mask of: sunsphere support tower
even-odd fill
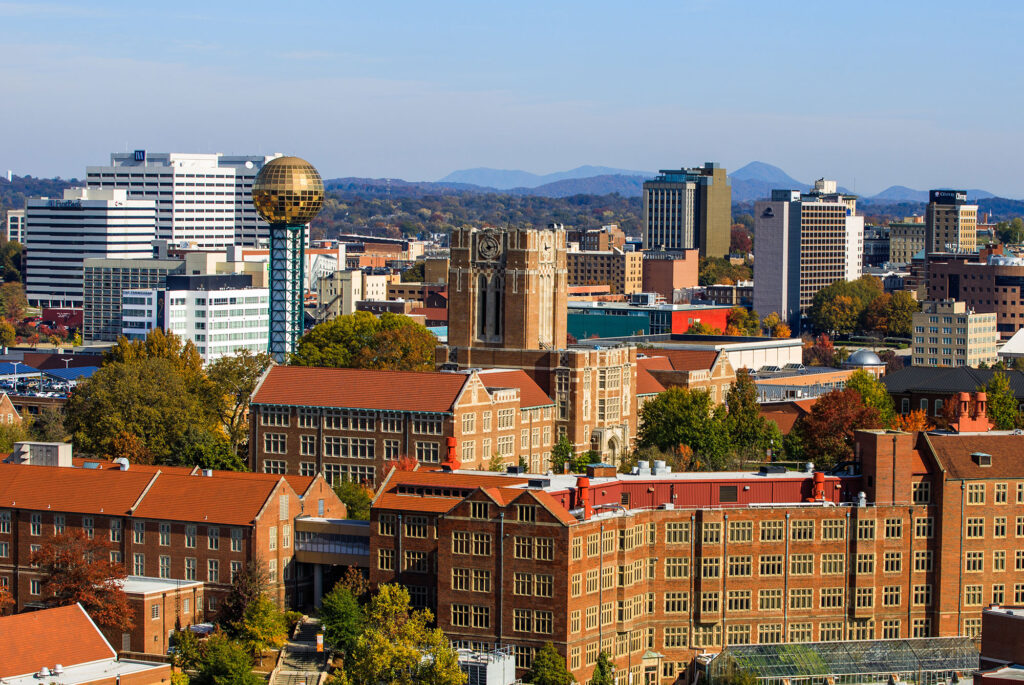
[[[269,353],[277,363],[286,363],[304,329],[304,249],[306,225],[320,212],[324,197],[324,186],[320,175],[310,163],[295,157],[280,157],[269,162],[262,168],[255,180],[252,189],[253,203],[259,213],[270,225],[270,268]]]

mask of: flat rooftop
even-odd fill
[[[77,683],[90,683],[98,681],[108,681],[112,682],[121,677],[156,669],[168,668],[168,664],[121,659],[120,661],[112,659],[102,661],[64,667],[63,674],[59,675],[52,675],[41,679],[32,674],[3,678],[4,685],[39,685],[43,683],[58,682],[64,685],[73,685]],[[48,665],[52,668],[53,664]]]
[[[123,585],[124,593],[146,595],[156,593],[169,592],[191,587],[199,587],[204,584],[200,581],[194,581],[165,579],[154,577],[128,575]]]

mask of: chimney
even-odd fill
[[[583,521],[589,520],[593,514],[590,489],[589,491],[590,482],[588,477],[580,476],[576,481],[579,505],[584,510]]]
[[[444,464],[448,466],[453,470],[457,470],[461,468],[461,462],[458,457],[457,448],[457,438],[452,436],[446,438],[447,450],[447,455]]]
[[[957,417],[950,427],[958,433],[977,432],[988,432],[993,426],[987,417],[987,397],[985,392],[979,392],[973,395],[975,410],[972,415],[970,407],[972,396],[964,391],[957,395],[958,408]]]

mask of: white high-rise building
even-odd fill
[[[5,235],[7,240],[24,243],[25,209],[19,210],[9,210],[7,214]]]
[[[127,189],[131,199],[151,199],[157,202],[157,237],[177,244],[187,243],[201,249],[223,248],[234,244],[256,246],[268,240],[268,225],[259,218],[251,202],[251,186],[260,169],[270,160],[280,157],[280,153],[264,156],[232,156],[220,154],[158,153],[137,150],[130,153],[112,153],[110,166],[87,166],[86,181],[90,187]]]
[[[81,307],[83,303],[83,263],[86,258],[117,258],[126,259],[151,257],[156,227],[156,209],[153,200],[128,199],[127,191],[116,189],[66,189],[61,200],[45,198],[27,200],[25,238],[25,283],[27,299],[31,305],[45,307]]]
[[[857,280],[863,274],[864,218],[856,215],[856,197],[838,193],[835,181],[820,179],[809,193],[789,190],[773,190],[771,200],[756,202],[755,207],[755,233],[758,242],[754,267],[754,309],[762,316],[775,312],[796,332],[800,330],[801,317],[813,303],[814,294],[837,280]]]
[[[256,353],[267,352],[269,343],[269,289],[251,287],[252,276],[248,274],[207,274],[203,275],[172,275],[167,277],[165,289],[142,289],[126,290],[121,293],[122,333],[130,338],[143,338],[155,327],[160,326],[195,344],[205,364],[234,354],[243,349]]]

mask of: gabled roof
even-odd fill
[[[708,370],[712,369],[719,354],[717,350],[683,350],[666,348],[657,350],[657,354],[668,358],[674,370],[680,371],[687,370]]]
[[[254,404],[353,408],[440,413],[450,412],[468,377],[464,374],[442,373],[425,373],[373,370],[322,368],[291,366],[271,366],[257,387],[252,400]]]
[[[638,360],[637,373],[637,389],[636,391],[638,395],[644,395],[657,394],[665,390],[664,386],[649,372],[648,367],[639,363],[642,360]]]
[[[929,447],[939,466],[945,470],[948,479],[977,479],[1024,478],[1024,462],[1020,458],[1021,451],[1024,447],[1024,435],[1015,435],[1006,433],[930,434],[925,434],[925,444]],[[975,453],[991,454],[991,466],[984,467],[979,465],[971,455]]]
[[[65,667],[116,658],[116,653],[80,604],[0,617],[0,679],[31,675],[44,666],[51,668],[58,663]]]
[[[0,463],[0,506],[39,510],[52,510],[85,514],[126,515],[156,475],[152,472],[108,470],[91,470],[72,468]]]
[[[278,476],[278,480],[208,477],[192,475],[187,476],[160,474],[156,479],[134,512],[136,517],[175,520],[179,521],[220,523],[230,525],[248,525],[254,521],[283,477]]]
[[[373,507],[377,509],[407,511],[418,511],[426,513],[446,513],[462,501],[460,498],[429,496],[401,495],[388,493],[383,493],[375,500]]]
[[[500,473],[480,472],[480,474],[452,473],[436,470],[401,471],[396,469],[392,474],[389,480],[381,487],[389,492],[398,486],[411,484],[428,486],[475,490],[479,488],[511,486],[528,483],[529,478],[525,477],[506,475]]]
[[[484,369],[477,374],[480,380],[489,391],[502,388],[518,388],[520,392],[520,409],[536,407],[549,406],[555,404],[533,379],[522,370],[510,370]]]
[[[671,361],[665,355],[653,355],[649,356],[637,356],[637,365],[648,370],[674,370]]]

